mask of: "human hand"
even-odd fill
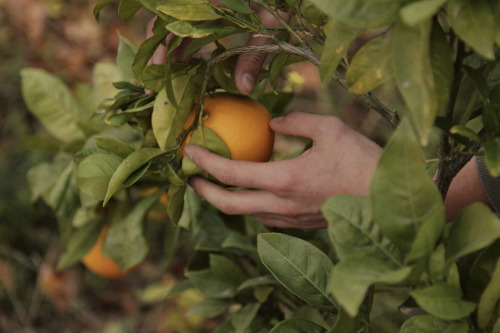
[[[236,63],[234,76],[237,89],[243,95],[250,95],[257,83],[259,74],[266,59],[269,54],[257,52],[251,52],[239,55]],[[252,8],[259,16],[263,25],[268,28],[278,27],[281,25],[274,16],[266,10],[252,3]],[[155,52],[149,61],[149,64],[161,64],[165,62],[167,50],[165,46],[160,45]],[[247,41],[246,46],[263,45],[269,45],[274,43],[270,38],[259,36],[252,34]],[[188,60],[183,58],[183,54],[190,41],[189,39],[185,39],[179,47],[174,51],[173,58],[173,62],[183,62]],[[148,38],[153,35],[153,27],[157,17],[155,17],[148,22],[147,26],[146,37]],[[279,12],[280,16],[286,21],[290,20],[290,15],[283,12]],[[219,0],[211,0],[212,3],[218,6],[224,6]],[[173,38],[173,34],[169,34],[166,39],[166,46],[169,42]]]
[[[281,118],[275,118],[269,124],[276,133],[313,139],[313,146],[298,157],[288,160],[261,163],[231,160],[218,156],[199,146],[189,145],[184,148],[184,152],[195,163],[224,184],[248,189],[228,190],[200,177],[191,177],[189,182],[196,192],[224,213],[250,215],[268,226],[284,228],[316,229],[326,227],[326,222],[321,214],[321,206],[327,197],[337,194],[368,195],[370,183],[382,150],[379,146],[364,136],[351,129],[338,118],[331,116],[324,116],[295,112]]]

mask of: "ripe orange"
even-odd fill
[[[97,241],[86,255],[81,260],[84,265],[91,271],[97,275],[107,278],[118,278],[124,276],[127,272],[122,271],[120,267],[109,257],[105,257],[103,254],[103,246],[109,226],[105,226],[102,230]]]
[[[227,93],[216,93],[205,96],[204,100],[204,110],[208,115],[203,121],[204,126],[208,127],[220,137],[226,144],[230,152],[231,159],[236,160],[243,160],[259,162],[264,162],[269,160],[272,153],[274,141],[274,134],[268,125],[271,118],[269,111],[262,105],[251,98],[246,96]],[[185,128],[192,124],[195,115],[196,105],[185,123]],[[185,145],[189,143],[190,137],[185,140]]]

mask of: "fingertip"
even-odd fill
[[[255,86],[256,81],[253,75],[249,73],[243,73],[245,74],[241,75],[241,79],[237,82],[237,87],[241,94],[245,95],[249,95],[252,93]]]

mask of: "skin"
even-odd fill
[[[276,118],[269,123],[273,131],[286,135],[313,139],[313,146],[298,157],[289,160],[261,163],[230,160],[214,154],[199,146],[189,145],[184,148],[184,152],[195,163],[223,183],[242,189],[228,190],[200,177],[193,177],[188,181],[195,191],[224,213],[250,215],[270,227],[312,229],[325,228],[327,224],[320,212],[321,205],[327,197],[337,194],[368,195],[371,180],[383,149],[366,137],[351,129],[337,117],[295,112],[284,117]],[[491,206],[481,184],[473,158],[459,173],[451,183],[445,202],[447,219],[451,220],[461,209],[471,203],[479,201]],[[239,56],[235,70],[235,83],[241,94],[248,95],[252,92],[267,54],[249,53]],[[250,36],[247,45],[259,45],[273,43],[268,38]],[[267,26],[277,25],[276,20],[268,13],[256,8]],[[159,63],[165,61],[165,48],[160,48],[150,62]]]

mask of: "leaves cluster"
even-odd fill
[[[180,229],[185,231],[194,250],[183,281],[171,293],[183,288],[197,288],[208,298],[191,310],[207,317],[228,313],[217,332],[366,332],[376,324],[376,315],[396,317],[396,326],[382,326],[385,332],[500,332],[500,221],[486,206],[476,203],[464,209],[451,223],[446,223],[443,200],[450,182],[474,154],[484,154],[490,174],[500,176],[500,66],[498,48],[500,41],[500,3],[492,0],[220,0],[224,6],[216,6],[207,0],[120,0],[117,13],[125,22],[143,8],[157,16],[152,35],[137,48],[122,36],[116,64],[97,64],[92,85],[80,85],[73,94],[59,79],[38,69],[23,70],[23,91],[27,106],[61,146],[53,161],[33,168],[28,175],[35,199],[43,198],[58,216],[65,253],[60,262],[61,269],[77,262],[94,242],[103,223],[112,223],[104,250],[125,270],[143,260],[149,251],[143,222],[162,192],[168,192],[170,225],[165,226],[170,257],[175,251]],[[257,50],[274,54],[268,68],[262,72],[256,96],[278,114],[289,95],[277,93],[271,102],[264,87],[276,90],[282,68],[303,58],[318,65],[323,85],[335,80],[396,126],[381,158],[368,197],[341,195],[327,199],[322,211],[329,224],[325,232],[271,232],[248,217],[226,217],[186,189],[186,179],[198,171],[177,151],[190,130],[195,143],[207,144],[219,154],[228,156],[227,148],[215,134],[201,125],[204,93],[217,89],[236,92],[233,79],[234,55]],[[379,89],[393,84],[405,105],[394,111],[375,98]],[[272,39],[275,45],[257,48],[238,46],[242,35],[253,33]],[[254,5],[276,17],[281,25],[273,28],[264,26]],[[165,63],[150,64],[151,57],[160,44],[168,47]],[[424,160],[429,154],[439,161],[435,185]],[[194,101],[198,99],[197,118],[188,129],[183,128]],[[95,8],[96,19],[112,0],[100,0]],[[140,190],[154,186],[158,191],[151,196],[143,197]],[[278,9],[291,15],[289,21],[279,20]],[[180,49],[186,62],[174,63]],[[225,38],[238,45],[226,50]],[[350,50],[364,40],[354,55]],[[187,48],[181,46],[190,38]]]

